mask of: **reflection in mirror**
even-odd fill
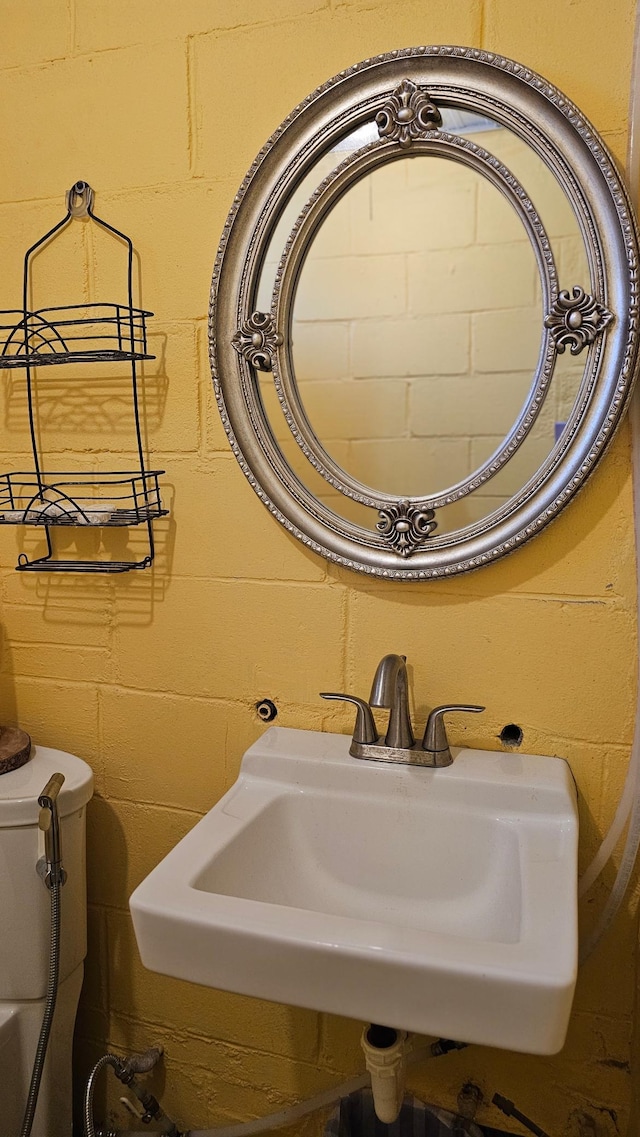
[[[396,161],[375,170],[342,197],[320,228],[300,277],[293,310],[292,353],[295,373],[306,413],[322,445],[337,460],[333,444],[348,442],[346,471],[370,488],[404,497],[425,497],[460,482],[491,455],[494,435],[504,437],[515,421],[530,388],[541,346],[543,317],[535,254],[520,221],[518,240],[502,239],[513,209],[505,197],[491,184],[479,211],[478,200],[484,178],[474,170],[446,159],[424,156]]]
[[[292,323],[292,357],[301,399],[312,427],[327,452],[348,473],[374,490],[411,497],[431,496],[470,476],[500,447],[528,397],[540,351],[543,318],[541,288],[534,252],[519,216],[497,188],[475,170],[443,158],[421,155],[383,165],[351,188],[333,208],[313,240],[298,284]],[[522,181],[552,241],[561,288],[590,284],[588,266],[579,226],[567,197],[539,157],[512,132],[473,115],[447,111],[459,133],[472,133],[474,143],[491,151]],[[506,467],[474,493],[436,511],[439,534],[463,527],[498,509],[532,476],[553,449],[574,403],[585,363],[559,354],[552,386],[530,435]],[[308,195],[349,149],[369,142],[367,125],[348,138],[314,167],[275,233],[261,279],[262,310],[268,310],[271,299],[262,293],[276,276],[274,264]],[[375,512],[343,497],[309,466],[270,397],[269,417],[300,479],[337,512],[371,529]]]

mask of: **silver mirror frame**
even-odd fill
[[[614,162],[594,128],[563,94],[528,68],[505,58],[473,49],[435,46],[404,49],[364,61],[323,84],[290,114],[257,156],[241,186],[225,224],[214,267],[209,317],[211,366],[217,403],[233,452],[258,496],[285,528],[316,553],[349,569],[397,581],[441,578],[480,567],[512,551],[551,522],[591,474],[621,420],[631,392],[638,355],[638,239],[629,198]],[[583,235],[591,277],[590,292],[604,315],[588,349],[584,374],[569,422],[551,453],[532,478],[505,505],[477,523],[441,536],[433,533],[431,504],[439,497],[402,499],[369,491],[366,502],[380,509],[381,522],[371,531],[342,518],[313,496],[291,469],[275,439],[260,398],[255,370],[275,370],[283,399],[282,374],[289,367],[286,334],[291,322],[290,304],[279,302],[280,281],[287,273],[286,253],[279,270],[272,313],[256,313],[255,302],[261,270],[272,233],[291,195],[320,156],[357,127],[377,119],[386,147],[405,147],[413,141],[388,111],[394,95],[406,81],[416,87],[422,103],[415,118],[426,137],[437,138],[437,105],[448,106],[490,117],[522,138],[550,168],[572,204]],[[310,462],[333,482],[335,470],[308,446],[295,414],[289,425]],[[552,333],[565,331],[561,292],[545,322]],[[518,445],[521,415],[500,453]],[[493,456],[484,472],[491,477]]]

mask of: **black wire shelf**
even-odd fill
[[[146,318],[154,314],[133,305],[133,248],[132,239],[93,213],[93,191],[87,182],[77,181],[65,195],[66,214],[24,253],[22,308],[0,311],[0,369],[24,369],[27,408],[33,460],[33,471],[0,474],[0,525],[42,526],[47,553],[31,560],[24,552],[19,555],[17,571],[115,573],[151,567],[154,559],[153,521],[168,514],[161,501],[157,478],[165,471],[147,470],[138,392],[138,361],[156,357],[148,352]],[[41,458],[41,423],[39,417],[39,368],[47,365],[127,361],[131,385],[131,424],[135,434],[139,465],[136,471],[43,472]],[[33,255],[76,218],[87,218],[126,247],[126,304],[85,302],[72,305],[31,309],[31,262]],[[147,552],[140,559],[120,560],[57,558],[51,533],[58,527],[123,528],[145,525]]]
[[[13,310],[0,311],[0,368],[21,368],[71,363],[154,359],[147,349],[146,318],[154,314],[149,311],[111,303],[89,303],[67,306],[43,308],[35,311]]]
[[[124,573],[132,570],[149,568],[153,562],[153,556],[149,554],[138,562],[126,561],[100,561],[54,560],[47,556],[29,561],[25,554],[20,554],[15,571],[54,572],[113,573]]]
[[[0,524],[90,527],[123,527],[134,526],[167,515],[169,511],[162,507],[158,482],[158,478],[164,470],[138,472],[83,473],[69,472],[35,474],[14,472],[0,475]],[[58,566],[61,562],[49,562]]]

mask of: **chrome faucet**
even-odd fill
[[[409,714],[408,681],[405,655],[387,654],[378,664],[372,685],[369,703],[357,697],[342,693],[328,692],[321,693],[322,698],[352,703],[357,708],[356,721],[349,752],[353,757],[440,768],[451,764],[452,760],[444,723],[444,714],[455,711],[477,713],[485,710],[484,706],[464,704],[449,704],[436,707],[429,714],[422,743],[415,742]],[[388,708],[390,713],[384,740],[378,735],[370,706]]]
[[[390,709],[390,713],[384,746],[409,750],[415,742],[410,720],[408,698],[408,679],[406,665],[406,657],[394,654],[389,654],[384,656],[378,665],[373,681],[369,701],[370,706]]]

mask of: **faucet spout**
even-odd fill
[[[369,702],[371,706],[389,708],[390,713],[388,726],[384,744],[389,747],[404,749],[410,749],[415,741],[410,721],[408,699],[408,682],[405,656],[394,654],[387,654],[379,663],[374,678]]]

